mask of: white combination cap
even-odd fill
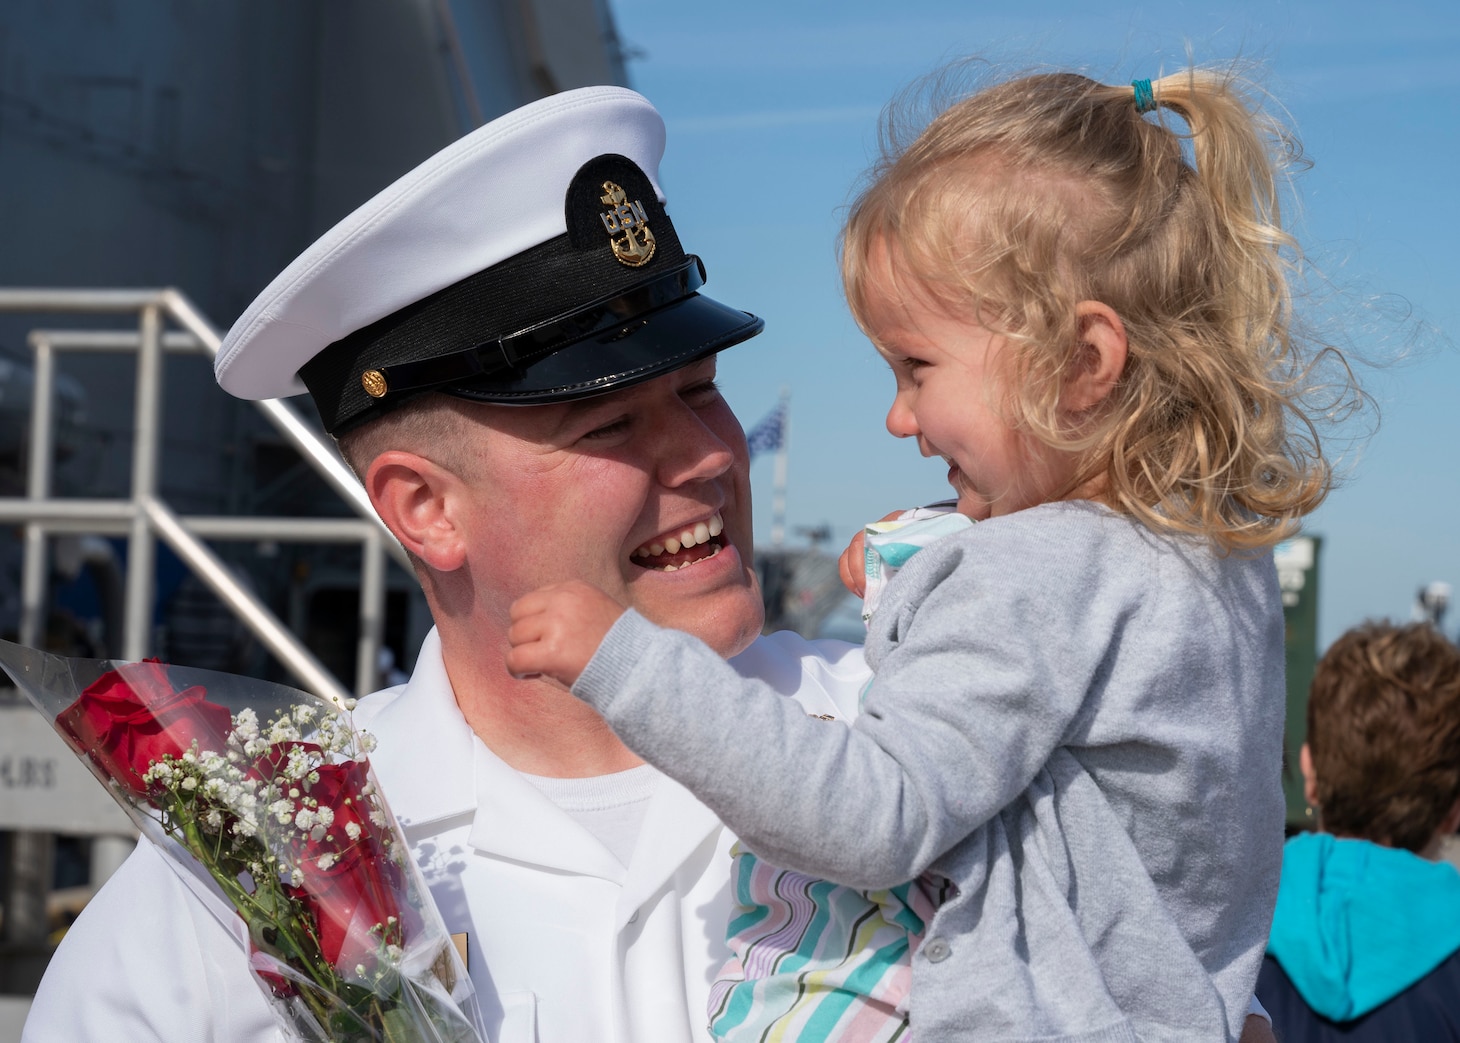
[[[389,186],[332,228],[273,280],[229,331],[214,366],[219,385],[238,397],[257,399],[311,392],[328,431],[341,433],[429,390],[490,402],[530,404],[587,397],[666,373],[761,332],[762,320],[703,296],[704,266],[682,248],[666,213],[657,175],[666,140],[663,120],[647,99],[623,87],[593,87],[558,94],[513,111],[462,138]]]

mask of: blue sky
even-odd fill
[[[630,81],[661,109],[670,130],[662,176],[679,235],[708,265],[710,294],[764,316],[767,332],[720,359],[726,393],[747,427],[772,408],[782,385],[793,397],[787,513],[789,528],[830,524],[838,548],[860,524],[897,507],[944,497],[943,466],[886,435],[882,422],[891,394],[891,376],[846,314],[835,271],[834,239],[852,187],[875,153],[877,114],[898,89],[949,60],[976,54],[1018,69],[1035,65],[1072,67],[1114,83],[1176,70],[1188,63],[1257,62],[1260,82],[1285,106],[1314,166],[1298,177],[1295,229],[1325,285],[1307,304],[1365,364],[1359,373],[1381,409],[1378,432],[1344,456],[1345,483],[1306,525],[1321,537],[1320,644],[1368,616],[1407,617],[1417,587],[1437,579],[1460,585],[1460,483],[1453,464],[1460,383],[1459,205],[1454,191],[1460,160],[1460,8],[1451,3],[1284,2],[1213,4],[1092,5],[1036,0],[1017,6],[934,0],[806,2],[747,0],[725,5],[686,4],[681,0],[612,0],[620,34],[635,54]],[[771,530],[772,463],[764,457],[754,464],[757,533],[765,541]]]

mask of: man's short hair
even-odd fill
[[[1430,844],[1443,819],[1460,797],[1460,650],[1428,622],[1403,626],[1371,621],[1345,633],[1328,649],[1315,670],[1307,712],[1308,741],[1324,831],[1420,852]]]
[[[349,430],[335,439],[345,461],[362,481],[375,458],[387,450],[400,449],[421,454],[453,470],[458,470],[461,444],[468,421],[466,414],[474,405],[439,393],[425,393],[392,412]]]

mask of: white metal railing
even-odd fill
[[[306,688],[339,702],[349,695],[336,678],[227,567],[203,539],[358,543],[361,547],[360,635],[357,647],[357,690],[364,694],[375,687],[384,619],[385,559],[387,552],[409,570],[407,553],[377,518],[361,485],[331,446],[282,399],[253,403],[360,517],[349,519],[178,516],[157,495],[164,354],[187,351],[215,357],[222,343],[219,333],[183,294],[171,288],[154,290],[0,289],[0,312],[139,314],[137,331],[32,330],[27,339],[35,360],[26,497],[0,498],[0,521],[25,524],[19,642],[35,646],[42,635],[47,573],[47,541],[50,534],[77,533],[124,535],[128,538],[122,659],[135,660],[148,656],[154,591],[155,540],[162,539]],[[137,353],[137,375],[131,496],[121,501],[51,497],[55,355],[62,351]],[[181,329],[164,331],[167,319]]]

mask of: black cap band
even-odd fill
[[[705,282],[703,264],[691,254],[680,267],[649,283],[568,314],[464,350],[416,362],[384,366],[377,370],[383,382],[380,397],[410,391],[461,383],[523,369],[542,358],[584,338],[622,326],[628,321],[640,318],[699,289]]]

